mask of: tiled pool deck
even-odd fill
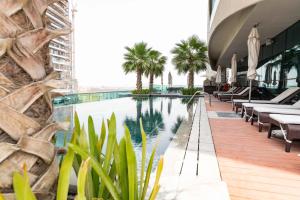
[[[284,151],[284,142],[279,139],[267,139],[267,129],[259,133],[256,125],[252,126],[239,117],[234,115],[230,103],[219,102],[217,99],[212,99],[212,105],[210,106],[207,99],[200,98],[196,111],[193,122],[184,121],[170,145],[165,154],[165,165],[161,180],[161,186],[160,194],[158,199],[187,200],[192,200],[196,199],[205,200],[223,199],[242,200],[295,200],[300,200],[300,158],[298,155],[300,152],[300,144],[295,144],[289,154]],[[186,131],[189,127],[193,127],[190,131]]]
[[[225,183],[221,181],[220,173],[214,147],[207,115],[205,103],[203,98],[200,98],[192,121],[183,121],[176,135],[169,146],[164,156],[165,160],[164,169],[161,179],[161,188],[158,199],[171,200],[196,200],[200,199],[219,200],[225,200],[229,199],[227,188]]]

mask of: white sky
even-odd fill
[[[206,41],[207,25],[207,0],[79,0],[77,3],[77,10],[75,23],[76,53],[76,77],[80,86],[107,87],[135,87],[136,79],[136,75],[133,73],[125,75],[122,68],[124,49],[125,46],[131,46],[135,43],[142,41],[146,42],[152,47],[160,51],[168,57],[168,62],[165,67],[164,78],[164,84],[167,84],[167,75],[170,70],[173,77],[173,85],[186,85],[187,75],[178,76],[174,67],[171,63],[171,56],[170,51],[174,46],[174,44],[196,33],[202,40]],[[202,85],[203,79],[198,75],[195,79],[195,85]],[[143,78],[143,86],[148,86],[148,79]],[[160,78],[155,80],[155,84],[160,84]]]

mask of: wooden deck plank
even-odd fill
[[[268,199],[276,200],[289,199],[300,199],[300,158],[298,155],[300,152],[300,147],[299,143],[294,144],[290,153],[284,151],[284,140],[274,138],[268,139],[266,131],[259,133],[256,125],[252,126],[243,120],[214,118],[209,119],[211,127],[214,144],[221,173],[222,180],[227,183],[231,199],[251,199],[255,200]],[[206,103],[207,110],[216,112],[221,111],[232,111],[231,104],[219,102],[213,102],[211,107]]]

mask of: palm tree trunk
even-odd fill
[[[137,71],[137,76],[136,89],[139,91],[143,90],[142,89],[142,71],[138,66]]]
[[[192,70],[190,70],[188,76],[188,88],[193,88],[194,86],[194,71]]]
[[[153,88],[154,76],[151,72],[149,80],[149,89],[151,93],[153,91]]]
[[[0,47],[13,47],[3,49],[5,56],[0,53],[0,63],[2,63],[0,71],[0,142],[2,147],[0,151],[1,158],[0,165],[0,191],[4,192],[4,197],[10,200],[11,195],[5,193],[13,193],[12,178],[13,172],[20,171],[22,166],[26,164],[29,175],[30,182],[33,192],[41,194],[45,200],[53,195],[49,192],[56,183],[59,169],[56,157],[55,147],[51,141],[56,131],[68,128],[65,124],[53,122],[51,117],[53,112],[51,90],[58,87],[60,83],[56,80],[59,76],[49,64],[49,44],[50,40],[62,35],[68,34],[68,31],[48,30],[46,23],[48,20],[45,14],[46,9],[51,1],[39,1],[39,4],[33,3],[36,1],[29,1],[25,4],[21,1],[10,1],[6,8],[12,12],[7,16],[2,12],[0,19],[0,24],[2,24],[0,31],[1,38]],[[10,38],[13,34],[14,38]]]

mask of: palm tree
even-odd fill
[[[130,72],[136,72],[137,75],[136,88],[139,91],[143,90],[142,89],[142,75],[148,63],[149,59],[149,53],[152,49],[147,47],[147,43],[141,42],[140,43],[136,43],[132,48],[128,47],[124,47],[127,51],[124,55],[125,62],[124,62],[122,66],[124,71],[126,74]]]
[[[1,65],[0,70],[0,141],[1,145],[0,152],[1,157],[0,166],[0,189],[9,200],[12,196],[12,176],[14,172],[22,171],[22,167],[26,165],[26,167],[29,172],[30,185],[32,186],[33,192],[42,195],[44,199],[48,199],[54,196],[50,192],[56,182],[58,174],[58,166],[56,156],[55,146],[51,141],[56,131],[68,127],[63,124],[53,122],[52,117],[53,111],[51,90],[57,87],[61,84],[57,79],[60,73],[55,73],[50,65],[49,52],[49,41],[62,35],[69,34],[70,30],[51,30],[47,28],[48,20],[45,12],[47,8],[51,3],[58,2],[59,0],[33,1],[0,1],[0,6],[1,10],[0,21],[1,26],[0,33],[0,61]]]
[[[164,69],[164,65],[166,64],[167,58],[168,57],[163,56],[160,52],[155,50],[151,50],[149,53],[149,60],[147,65],[145,69],[145,73],[146,77],[149,77],[149,87],[150,93],[153,89],[153,85],[154,77],[157,78],[158,76],[162,76]]]
[[[201,41],[198,37],[194,35],[187,39],[188,40],[183,40],[179,43],[177,43],[175,48],[171,50],[171,52],[174,56],[172,60],[172,62],[177,70],[179,74],[186,73],[188,73],[188,88],[193,88],[194,86],[194,73],[197,73],[206,69],[207,57],[207,47],[204,42]]]

